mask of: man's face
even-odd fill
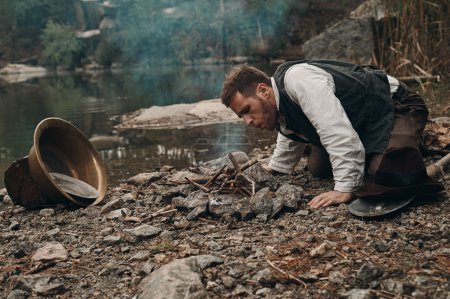
[[[275,99],[272,88],[264,84],[259,84],[256,90],[256,95],[246,96],[238,92],[233,97],[230,104],[230,107],[241,119],[242,117],[246,124],[262,129],[273,130],[276,128],[278,111],[277,111]]]

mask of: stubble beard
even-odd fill
[[[262,99],[263,106],[265,111],[267,115],[267,123],[266,121],[267,126],[265,129],[270,131],[275,129],[276,127],[278,115],[277,110],[273,108],[269,101],[268,100],[264,100]]]

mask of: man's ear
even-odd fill
[[[256,95],[262,98],[268,98],[270,94],[270,86],[264,83],[259,83],[256,88]]]

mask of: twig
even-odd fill
[[[156,212],[147,217],[143,219],[142,220],[141,222],[148,220],[149,220],[158,216],[164,215],[167,214],[178,211],[176,208],[174,209],[168,210],[166,211]]]
[[[230,178],[226,178],[223,183],[222,183],[220,187],[217,191],[219,193],[224,189],[227,183],[229,184],[232,183],[236,182],[233,180],[228,179]]]
[[[158,213],[172,209],[173,209],[173,205],[171,204],[168,205],[160,209],[153,213],[154,214],[158,214]]]
[[[72,236],[79,237],[79,234],[70,232],[64,232],[64,234]]]
[[[232,153],[229,153],[228,156],[232,163],[234,167],[235,173],[239,173],[241,172],[241,168],[239,164],[236,160]]]
[[[335,253],[342,258],[347,259],[349,258],[344,254],[336,250],[334,250]]]
[[[232,187],[229,186],[227,187],[228,186],[224,187],[223,188],[216,191],[214,191],[214,193],[229,194],[235,193],[236,189]]]
[[[187,177],[185,177],[186,180],[193,185],[202,190],[206,192],[210,192],[210,190],[202,185],[197,183],[193,181]]]
[[[255,159],[252,159],[248,161],[241,166],[241,171],[243,171],[250,167],[259,162],[259,161]]]
[[[377,295],[386,296],[384,297],[391,298],[395,298],[396,295],[393,293],[383,290],[379,290],[369,289],[369,292],[375,293]]]
[[[228,166],[226,164],[222,166],[214,175],[204,186],[204,187],[208,188],[210,184],[211,184],[215,181],[225,168],[226,167]]]
[[[157,216],[160,215],[160,214],[170,210],[171,211],[173,210],[174,206],[170,204],[158,210],[147,217],[142,219],[142,221],[148,220]]]
[[[450,105],[447,105],[443,110],[443,112],[448,112],[446,111],[450,109]]]
[[[251,197],[252,196],[250,192],[251,191],[246,190],[248,189],[242,188],[239,186],[235,188],[235,192],[236,191],[242,195]]]
[[[254,181],[252,179],[251,183],[252,181],[252,196],[254,196],[256,192],[256,185]]]
[[[293,280],[303,285],[305,289],[307,287],[306,283],[299,279],[295,277],[281,269],[276,266],[270,261],[267,259],[266,258],[267,263],[273,268],[284,275],[286,275],[288,278]]]
[[[124,216],[122,220],[124,221],[133,222],[139,222],[139,224],[142,220],[139,217],[129,216]]]
[[[48,268],[52,267],[56,265],[56,263],[55,261],[51,261],[47,263],[42,263],[40,262],[33,267],[33,268],[26,272],[24,273],[27,274],[34,274],[42,271]]]
[[[251,191],[247,191],[250,193],[249,196],[254,196],[255,194],[255,182],[247,177],[247,176],[242,173],[240,173],[236,175],[236,179],[238,182],[239,178],[241,178],[249,183],[251,187]]]
[[[252,159],[245,163],[240,167],[240,171],[242,172],[244,171],[255,164],[259,162],[258,160],[254,159]],[[234,178],[238,173],[235,171],[230,177],[230,179]]]

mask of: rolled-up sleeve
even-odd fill
[[[332,76],[316,66],[305,65],[301,67],[293,67],[286,73],[285,80],[286,91],[293,100],[297,102],[318,133],[321,142],[329,155],[332,167],[335,184],[334,190],[345,192],[350,192],[355,190],[362,186],[364,174],[365,150],[356,131],[353,128],[339,100],[334,93],[334,84]]]
[[[269,163],[269,167],[273,170],[283,173],[290,174],[293,170],[295,166],[299,161],[302,156],[305,145],[304,143],[294,141],[286,137],[280,133],[278,133],[276,147],[273,155]]]

